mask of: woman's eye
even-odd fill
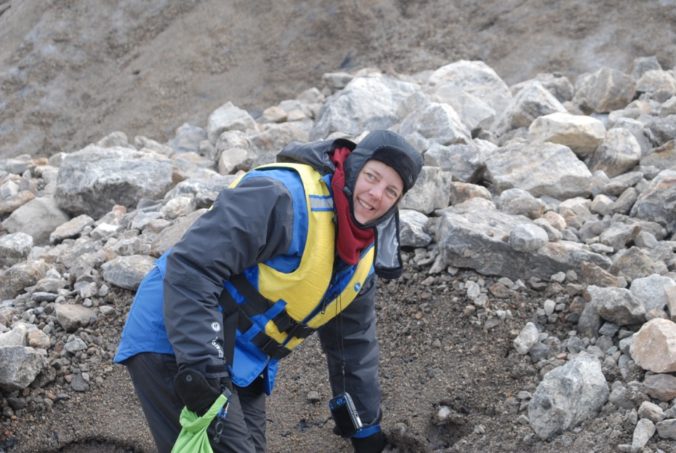
[[[365,173],[367,180],[371,181],[375,180],[375,175],[369,172],[367,172]]]
[[[398,198],[398,194],[396,190],[392,189],[388,189],[386,192],[390,198],[394,198],[394,199]]]

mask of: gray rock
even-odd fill
[[[638,409],[638,413],[639,417],[648,419],[655,423],[656,423],[664,419],[664,412],[660,406],[649,401],[644,401]]]
[[[137,255],[125,256],[118,257],[102,265],[102,275],[105,281],[113,285],[130,290],[135,290],[138,286],[143,278],[154,265],[155,260],[151,256]]]
[[[601,113],[619,109],[624,107],[633,99],[635,92],[635,82],[633,78],[617,70],[608,68],[601,68],[595,72],[584,74],[578,77],[575,84],[576,91],[573,102],[579,105],[582,109]]]
[[[9,391],[19,390],[24,389],[30,385],[38,375],[47,365],[47,361],[42,353],[30,347],[18,346],[10,346],[8,347],[0,347],[0,388]]]
[[[645,93],[654,99],[658,99],[662,98],[667,99],[676,94],[676,78],[670,72],[659,69],[653,69],[644,72],[636,82],[636,91],[639,93]]]
[[[647,189],[642,192],[631,211],[632,216],[651,221],[656,222],[666,227],[669,232],[676,232],[676,170],[664,170],[658,174],[656,178],[651,181]]]
[[[548,91],[537,81],[533,81],[522,88],[519,92],[508,105],[502,114],[496,120],[496,129],[500,134],[516,128],[523,127],[528,128],[535,119],[542,116],[556,112],[567,112],[564,106]]]
[[[665,263],[657,259],[649,251],[633,246],[631,248],[619,251],[613,258],[613,263],[610,268],[610,272],[626,278],[632,280],[654,274],[663,274],[667,272],[667,267]]]
[[[511,231],[509,237],[509,244],[514,250],[522,252],[534,252],[544,246],[548,241],[548,237],[546,231],[533,223],[517,224]]]
[[[118,147],[106,149],[91,145],[79,151],[66,156],[59,170],[55,197],[60,208],[73,215],[85,213],[97,218],[108,212],[116,204],[134,208],[141,198],[160,199],[173,184],[172,175],[172,162],[155,153],[141,152],[126,148]]]
[[[548,196],[558,199],[565,199],[577,196],[588,196],[591,192],[592,176],[585,164],[580,161],[568,147],[550,143],[539,144],[527,143],[525,144],[513,144],[499,149],[486,159],[486,177],[488,181],[495,185],[495,189],[500,192],[510,188],[518,188],[528,191],[534,196]]]
[[[0,348],[4,347],[19,346],[27,346],[27,334],[28,330],[27,326],[23,323],[17,323],[9,332],[0,333]]]
[[[452,107],[446,104],[435,103],[431,103],[421,109],[413,111],[402,120],[398,130],[403,136],[418,135],[431,142],[443,145],[458,144],[468,144],[471,140],[471,133],[465,126],[458,115]]]
[[[634,60],[632,66],[632,72],[631,74],[633,78],[638,79],[646,72],[652,70],[661,70],[662,68],[655,55],[651,56],[645,57],[639,57]]]
[[[227,103],[221,106],[209,115],[207,129],[207,135],[208,139],[212,144],[216,144],[216,142],[222,133],[226,131],[233,130],[247,131],[252,129],[255,130],[257,126],[255,121],[247,112],[228,101]]]
[[[96,316],[93,310],[80,305],[68,304],[63,304],[57,303],[55,306],[55,312],[58,322],[66,332],[72,332],[83,326],[87,326],[96,321]]]
[[[334,132],[356,136],[365,130],[386,129],[399,122],[402,118],[399,107],[409,96],[419,91],[420,87],[416,84],[405,82],[383,75],[354,77],[346,87],[328,98],[320,111],[317,119],[310,133],[310,140],[324,139]]]
[[[47,243],[50,234],[54,229],[68,220],[68,216],[62,211],[58,207],[55,199],[48,197],[39,197],[28,202],[12,212],[10,216],[2,222],[2,226],[10,233],[15,233],[22,232],[31,235],[35,244],[43,244]]]
[[[424,161],[426,166],[435,166],[440,168],[452,176],[452,179],[467,182],[473,182],[478,180],[480,175],[484,168],[484,160],[479,148],[473,144],[458,144],[446,146],[433,142],[424,155]]]
[[[659,146],[663,145],[671,140],[676,139],[676,113],[665,117],[655,117],[651,118],[647,125],[654,138],[654,142]]]
[[[635,279],[631,282],[630,290],[634,297],[642,303],[647,311],[655,308],[659,309],[663,309],[667,306],[668,298],[667,292],[669,288],[676,288],[676,282],[668,277],[654,274],[647,277]]]
[[[0,285],[0,300],[11,299],[23,292],[26,288],[35,284],[43,277],[47,271],[47,265],[43,260],[31,261],[21,262],[12,266],[3,273],[0,274],[2,285]]]
[[[478,97],[460,89],[452,83],[443,83],[438,87],[436,87],[433,93],[433,98],[442,103],[450,105],[457,114],[462,122],[468,130],[488,129],[494,123],[496,111]]]
[[[430,76],[428,81],[430,85],[446,90],[451,89],[467,93],[477,98],[499,114],[506,108],[512,97],[509,88],[491,67],[481,61],[470,61],[462,60],[444,66],[434,71]]]
[[[438,209],[446,208],[449,204],[450,190],[449,177],[439,168],[435,167],[423,166],[422,170],[414,187],[404,195],[399,204],[400,209],[411,209],[416,210],[425,214],[429,214]]]
[[[464,203],[439,211],[441,219],[436,234],[436,241],[439,245],[440,252],[446,264],[456,267],[468,267],[485,274],[505,276],[514,279],[536,277],[547,280],[555,273],[572,269],[578,269],[582,262],[592,262],[606,268],[611,263],[607,258],[589,251],[584,245],[566,241],[548,242],[535,253],[517,252],[508,243],[509,235],[516,225],[530,222],[527,218],[520,216],[513,216],[497,211],[490,201],[479,198],[473,198]]]
[[[80,338],[75,336],[71,336],[65,344],[63,349],[72,354],[74,354],[77,352],[82,351],[87,349],[87,344]]]
[[[602,170],[611,178],[626,172],[636,166],[640,160],[642,155],[640,145],[632,133],[626,129],[618,128],[613,128],[608,131],[603,142],[594,152],[588,164],[589,168],[593,171]]]
[[[544,203],[540,200],[534,197],[528,192],[521,189],[514,188],[503,191],[499,196],[496,203],[500,210],[509,214],[516,215],[523,215],[532,219],[536,219],[544,213],[545,207]]]
[[[59,242],[65,239],[79,236],[85,228],[94,224],[94,219],[85,214],[82,214],[58,226],[49,236],[50,243],[54,243]]]
[[[200,143],[208,138],[207,133],[204,129],[187,123],[185,123],[176,129],[175,136],[167,143],[175,152],[198,152],[200,148]]]
[[[154,239],[151,245],[151,256],[159,256],[177,243],[194,222],[207,210],[205,209],[201,209],[191,213],[187,216],[178,219],[170,226],[162,230],[155,240]]]
[[[449,205],[456,205],[474,198],[482,198],[490,201],[492,197],[488,189],[483,186],[469,183],[457,182],[451,182],[450,187],[450,194]]]
[[[639,164],[643,167],[653,167],[661,170],[667,170],[676,168],[676,140],[671,140],[658,147],[650,150],[652,151],[644,155]]]
[[[556,112],[535,119],[529,128],[529,135],[531,139],[536,141],[557,143],[568,147],[578,156],[583,157],[590,156],[603,141],[606,135],[606,129],[601,121],[590,116],[580,115],[575,115],[565,112]]]
[[[593,416],[607,401],[609,393],[608,385],[602,372],[600,363],[596,358],[582,353],[569,362],[548,372],[538,386],[528,406],[528,415],[531,426],[540,439],[549,439]]]
[[[656,424],[656,428],[659,436],[664,439],[676,440],[676,419],[667,419],[669,420],[664,420]]]
[[[667,402],[676,398],[676,377],[668,374],[651,374],[644,377],[643,385],[647,394],[656,399]]]
[[[618,325],[629,325],[643,322],[645,319],[645,309],[641,303],[635,299],[629,290],[622,288],[608,288],[591,285],[586,290],[589,296],[591,302],[596,308],[601,317]]]
[[[520,332],[518,336],[513,340],[513,344],[518,353],[523,355],[527,354],[534,345],[538,342],[539,334],[538,328],[532,322],[528,322]]]
[[[646,418],[641,418],[638,422],[633,433],[632,440],[632,449],[637,451],[643,448],[654,434],[656,430],[655,425],[652,421]]]
[[[21,232],[11,234],[7,234],[0,237],[0,266],[11,266],[25,260],[29,254],[33,246],[33,237],[28,234]]]
[[[432,241],[432,237],[425,232],[425,227],[429,221],[428,217],[421,213],[416,211],[405,209],[399,211],[400,223],[400,245],[403,247],[426,247]]]

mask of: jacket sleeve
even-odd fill
[[[227,375],[223,347],[223,320],[218,308],[224,281],[241,273],[250,266],[286,251],[290,244],[293,222],[293,209],[291,196],[283,184],[276,180],[265,177],[246,178],[235,188],[222,190],[212,208],[199,218],[174,247],[168,257],[164,285],[164,319],[169,340],[173,347],[179,366],[187,366],[199,370],[209,379],[216,379]]]
[[[351,395],[364,425],[370,425],[378,422],[380,418],[380,408],[381,394],[378,376],[379,350],[376,334],[375,296],[376,288],[374,274],[367,281],[357,298],[335,318],[319,329],[320,340],[328,361],[329,377],[334,396],[345,391]],[[345,371],[345,378],[343,378],[343,366]]]

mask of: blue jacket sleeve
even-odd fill
[[[328,361],[329,377],[332,389],[334,395],[346,391],[351,395],[363,423],[367,425],[379,422],[381,394],[378,376],[379,350],[376,333],[375,292],[376,292],[375,277],[372,275],[356,299],[341,314],[319,329],[320,340]]]
[[[293,225],[291,196],[283,184],[270,178],[257,177],[243,180],[236,188],[223,190],[210,210],[198,219],[175,246],[168,258],[164,284],[164,317],[167,333],[180,366],[186,365],[201,371],[208,379],[216,379],[227,375],[224,359],[222,315],[218,310],[218,301],[225,280],[242,272],[245,268],[286,251],[290,243]]]

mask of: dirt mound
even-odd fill
[[[326,72],[374,66],[406,74],[429,69],[460,59],[483,59],[509,83],[520,82],[542,71],[558,71],[571,76],[603,66],[629,71],[634,57],[656,55],[666,69],[676,64],[675,30],[676,2],[669,0],[636,2],[571,0],[560,2],[509,0],[465,1],[420,0],[282,1],[270,2],[220,1],[140,2],[5,0],[0,7],[0,156],[49,155],[58,151],[74,151],[116,130],[166,141],[183,122],[204,126],[207,114],[228,100],[255,112],[312,86],[321,86],[321,76]]]

